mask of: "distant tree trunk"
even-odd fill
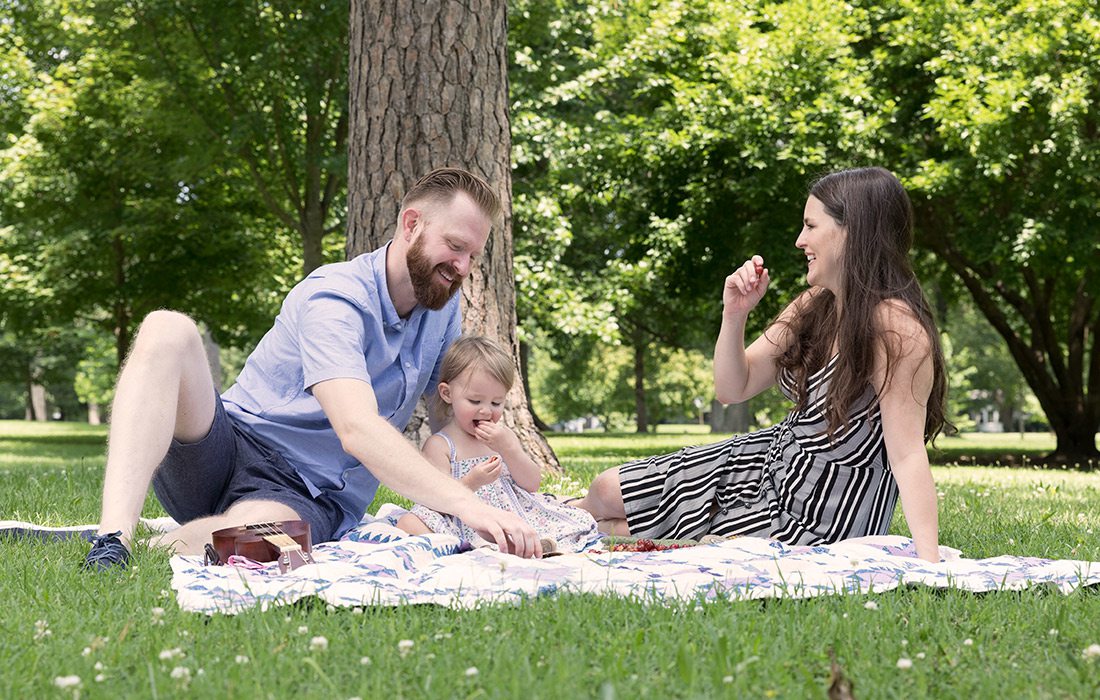
[[[462,167],[485,177],[502,195],[506,211],[503,228],[494,232],[463,291],[464,329],[493,337],[511,351],[519,371],[512,262],[510,148],[507,73],[508,69],[506,0],[421,0],[413,3],[396,0],[351,0],[349,86],[348,258],[376,248],[386,242],[395,230],[401,196],[421,175],[438,166]],[[509,395],[506,423],[516,430],[525,449],[537,462],[554,471],[559,468],[556,457],[534,424],[522,382],[516,382]]]
[[[712,433],[743,433],[748,431],[749,423],[749,406],[747,402],[725,405],[713,399],[711,409],[710,429]]]
[[[120,235],[115,235],[111,241],[114,270],[114,283],[117,296],[114,306],[114,333],[116,341],[116,367],[121,368],[127,356],[131,340],[131,315],[130,310],[124,298],[123,290],[126,283],[126,251]]]
[[[90,401],[87,405],[87,422],[91,425],[100,425],[102,422],[99,405],[98,403]]]
[[[645,346],[643,336],[643,331],[636,326],[633,334],[634,348],[634,389],[636,420],[636,433],[648,433],[648,415],[646,405],[645,374]]]
[[[531,397],[532,393],[530,389],[529,374],[530,346],[526,342],[520,341],[519,345],[520,375],[525,396]],[[529,404],[529,408],[534,425],[541,432],[551,431],[550,426],[543,421],[534,409],[533,405]]]
[[[28,386],[28,419],[36,421],[48,421],[46,394],[45,387],[41,384],[32,381]]]

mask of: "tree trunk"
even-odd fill
[[[748,431],[749,425],[749,402],[744,402],[726,405],[719,402],[716,399],[712,401],[710,427],[712,433],[744,433]]]
[[[526,342],[520,341],[519,346],[520,374],[524,395],[528,397],[532,395],[530,390],[529,373],[530,347]],[[528,406],[535,428],[541,432],[546,432],[551,430],[550,426],[543,421],[534,409],[533,405],[529,404]]]
[[[1096,435],[1100,425],[1100,324],[1100,306],[1089,292],[1083,279],[1076,282],[1072,296],[1070,320],[1064,327],[1054,327],[1051,311],[1052,279],[1040,280],[1037,273],[1025,265],[1020,268],[1024,288],[1015,289],[998,281],[996,270],[986,261],[969,258],[944,232],[949,226],[946,215],[935,207],[918,199],[915,204],[918,227],[924,234],[923,244],[938,255],[959,278],[970,294],[979,310],[1006,342],[1007,348],[1039,402],[1057,438],[1057,448],[1047,458],[1049,462],[1075,464],[1100,464],[1100,451],[1096,446]]]
[[[463,292],[464,330],[489,336],[511,350],[518,373],[520,365],[516,326],[511,224],[511,172],[507,72],[507,21],[505,0],[421,0],[413,3],[394,0],[352,0],[350,26],[348,232],[347,254],[349,258],[383,245],[395,231],[401,195],[422,175],[440,166],[459,166],[485,177],[502,195],[505,212],[503,228],[493,233]],[[554,471],[560,467],[552,450],[534,425],[522,382],[516,382],[509,395],[505,422],[516,431],[524,447],[536,462]]]
[[[28,387],[28,413],[31,420],[42,422],[48,420],[46,392],[44,385],[35,382],[31,382]]]
[[[645,377],[645,348],[643,338],[643,332],[635,326],[634,337],[634,390],[636,417],[636,433],[644,433],[648,432],[648,418],[646,404]]]

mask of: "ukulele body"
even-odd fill
[[[306,521],[290,520],[253,524],[214,531],[211,536],[214,549],[222,563],[227,562],[230,556],[238,555],[260,562],[278,561],[282,573],[305,564],[312,564],[310,526]]]

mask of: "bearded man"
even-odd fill
[[[417,503],[459,517],[510,553],[539,556],[538,535],[516,515],[486,506],[459,482],[440,473],[401,434],[420,396],[435,394],[441,357],[461,331],[458,291],[502,212],[499,198],[485,181],[461,169],[443,168],[425,175],[404,197],[394,238],[383,247],[347,262],[319,267],[289,293],[273,325],[251,354],[235,384],[219,398],[213,382],[199,330],[190,317],[171,311],[156,311],[145,317],[120,375],[112,408],[100,527],[83,567],[95,571],[127,566],[135,527],[150,484],[167,512],[183,526],[152,540],[184,554],[200,554],[216,529],[268,521],[303,520],[309,523],[313,542],[334,540],[358,523],[381,483]]]

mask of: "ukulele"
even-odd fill
[[[226,563],[231,555],[238,555],[260,562],[277,561],[282,574],[303,565],[315,563],[311,555],[310,525],[306,522],[299,520],[284,521],[259,523],[221,529],[212,533],[213,546],[207,545],[207,563],[220,564]]]

